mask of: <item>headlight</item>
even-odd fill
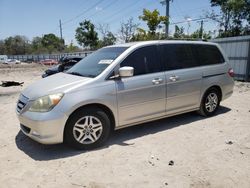
[[[34,101],[33,102],[30,108],[29,107],[29,111],[36,112],[47,112],[53,109],[53,107],[54,107],[59,103],[63,96],[63,93],[58,93],[60,94],[55,94],[49,95],[42,97],[39,98]]]

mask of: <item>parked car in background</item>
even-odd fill
[[[18,64],[22,63],[21,62],[20,60],[16,60],[15,58],[15,63]]]
[[[20,123],[20,128],[24,134],[37,141],[44,144],[66,143],[78,149],[91,149],[102,145],[107,139],[110,133],[114,130],[192,111],[198,111],[201,115],[209,117],[215,114],[219,107],[221,101],[226,99],[232,95],[234,84],[233,78],[234,74],[228,59],[217,44],[206,42],[180,41],[146,41],[109,46],[98,50],[89,55],[67,71],[38,81],[25,89],[21,94],[18,101],[16,110]]]
[[[85,57],[79,56],[66,56],[68,57],[64,57],[60,58],[59,63],[59,64],[46,70],[44,74],[41,76],[44,78],[51,75],[61,72],[67,71],[69,69]]]
[[[7,59],[8,59],[7,55],[0,55],[0,63],[7,63]]]
[[[22,62],[20,60],[14,59],[7,59],[7,62],[4,64],[20,64]]]
[[[45,65],[51,65],[49,66],[54,65],[58,64],[58,63],[56,60],[52,59],[44,59],[46,60],[42,60],[38,63]]]

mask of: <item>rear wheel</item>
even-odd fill
[[[110,125],[110,121],[106,113],[100,109],[91,107],[92,108],[85,108],[78,110],[72,114],[66,124],[65,130],[64,133],[64,139],[67,144],[75,148],[80,149],[92,149],[101,146],[108,138],[110,131],[111,126]]]
[[[201,102],[199,113],[204,116],[210,116],[214,115],[218,108],[220,104],[220,95],[219,91],[215,88],[210,88],[212,89],[207,90],[203,97],[202,101]]]

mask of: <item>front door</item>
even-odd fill
[[[122,78],[116,81],[117,97],[119,121],[119,126],[136,123],[155,118],[165,115],[166,100],[165,99],[166,95],[165,90],[165,74],[159,60],[157,52],[157,48],[156,44],[151,46],[144,47],[137,49],[128,56],[120,65],[120,67],[129,66],[134,68],[134,76],[126,78]]]

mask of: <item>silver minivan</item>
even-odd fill
[[[212,116],[217,110],[221,101],[232,95],[234,83],[233,78],[233,72],[228,63],[228,59],[217,44],[206,42],[174,41],[148,41],[142,42],[130,43],[105,47],[96,51],[82,60],[66,72],[57,74],[38,81],[29,86],[21,93],[17,103],[16,111],[23,133],[33,139],[44,144],[66,143],[78,149],[91,149],[102,145],[107,139],[111,131],[133,125],[192,111],[197,111],[204,116]]]

